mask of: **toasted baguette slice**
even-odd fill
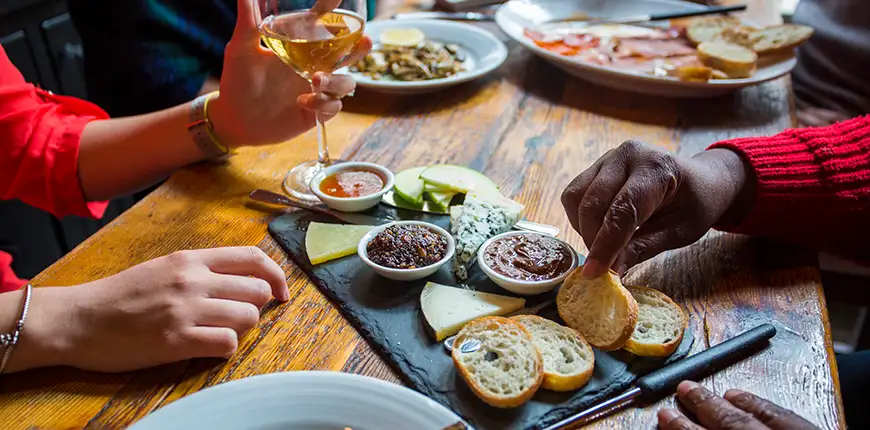
[[[756,71],[756,64],[758,57],[756,53],[750,49],[734,44],[722,42],[703,42],[697,48],[699,59],[707,66],[721,71],[732,78],[744,78],[749,77]]]
[[[752,43],[752,49],[759,54],[765,54],[786,49],[792,49],[803,43],[811,37],[813,33],[813,29],[807,26],[791,24],[787,24],[767,27],[753,31],[751,37]]]
[[[741,24],[739,19],[729,16],[721,16],[717,17],[701,18],[693,21],[686,29],[686,35],[689,40],[696,45],[705,42],[713,41],[724,29],[738,26]]]
[[[675,303],[666,295],[658,290],[642,287],[627,287],[638,304],[638,321],[634,331],[626,343],[624,349],[638,356],[663,357],[669,356],[674,352],[681,342],[688,323],[687,317],[681,307]]]
[[[751,27],[743,26],[736,26],[723,29],[721,33],[716,36],[712,41],[730,43],[742,46],[753,50],[753,36],[756,29]]]
[[[577,331],[536,315],[521,315],[510,318],[519,322],[531,333],[534,344],[542,354],[544,362],[543,366],[544,376],[542,387],[554,391],[567,391],[579,389],[587,384],[592,375],[594,367],[594,354],[590,346]]]
[[[464,326],[454,341],[454,345],[461,345],[470,340],[480,342],[480,348],[472,352],[462,352],[462,348],[453,348],[452,357],[455,365],[462,377],[477,396],[489,405],[500,408],[516,407],[528,401],[542,384],[544,376],[542,355],[535,346],[530,333],[518,322],[502,317],[485,317],[473,321]]]
[[[557,296],[557,306],[559,314],[568,326],[578,331],[590,345],[606,352],[622,348],[634,330],[637,320],[637,304],[627,289],[623,287],[616,273],[611,271],[595,279],[586,279],[581,274],[582,267],[578,267],[566,279]]]

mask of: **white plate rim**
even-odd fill
[[[471,71],[461,72],[450,77],[423,81],[380,81],[371,79],[360,73],[348,72],[360,87],[402,90],[422,89],[448,86],[471,81],[481,77],[495,70],[505,62],[508,56],[508,51],[504,43],[489,31],[467,24],[435,19],[401,20],[385,20],[372,21],[366,24],[366,31],[374,26],[387,28],[392,27],[412,27],[422,25],[432,25],[455,29],[462,32],[475,33],[489,40],[495,49],[496,60],[485,67],[477,68]]]
[[[306,383],[321,390],[328,384],[339,382],[350,382],[357,387],[367,386],[381,393],[388,393],[395,397],[402,397],[420,405],[420,408],[430,408],[452,422],[463,422],[469,429],[473,428],[454,412],[432,399],[412,389],[373,377],[337,371],[288,371],[255,375],[218,384],[179,399],[150,413],[129,427],[130,430],[164,429],[165,423],[183,412],[187,407],[210,402],[220,398],[229,397],[235,392],[253,386],[275,382],[281,382],[280,386],[293,387],[305,386]]]
[[[572,68],[631,79],[684,88],[719,89],[724,90],[755,85],[776,79],[787,74],[793,69],[797,62],[796,58],[792,58],[783,62],[780,70],[768,76],[754,76],[749,78],[714,80],[702,82],[683,81],[672,77],[665,78],[639,72],[619,69],[594,64],[560,55],[539,47],[523,35],[515,35],[506,28],[509,20],[506,16],[511,4],[523,3],[523,0],[509,0],[498,9],[495,14],[495,21],[499,28],[509,37],[542,58],[560,63]],[[697,4],[676,0],[655,0],[659,3],[666,3],[691,9],[703,9],[704,7]],[[749,20],[742,19],[742,22],[751,25],[758,25]]]

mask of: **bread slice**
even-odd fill
[[[707,66],[721,71],[732,78],[744,78],[749,77],[756,71],[756,64],[758,57],[756,53],[750,49],[738,45],[725,42],[705,42],[700,44],[697,48],[699,59]]]
[[[813,29],[807,26],[792,24],[784,24],[775,26],[767,27],[753,31],[751,37],[752,43],[752,49],[759,54],[765,54],[788,49],[793,49],[803,43],[811,37],[813,33]]]
[[[633,333],[626,343],[624,349],[638,356],[663,357],[669,356],[674,352],[681,342],[688,323],[687,316],[680,306],[675,303],[666,295],[660,291],[644,287],[627,287],[638,304],[638,320]]]
[[[686,35],[689,40],[696,45],[705,42],[713,41],[724,29],[742,25],[739,19],[731,16],[718,16],[716,17],[701,18],[693,21],[686,29]]]
[[[590,345],[604,351],[609,351],[621,348],[632,334],[636,325],[638,311],[637,304],[627,289],[623,287],[619,278],[615,272],[611,271],[595,279],[586,279],[581,274],[582,267],[578,267],[566,279],[557,296],[557,306],[559,314],[568,326],[578,331]]]
[[[462,345],[469,341],[480,342],[480,348],[471,352],[462,352],[463,348],[459,347],[453,349],[452,357],[455,365],[462,377],[477,396],[489,405],[500,408],[516,407],[523,404],[531,398],[542,384],[544,376],[542,355],[535,346],[530,333],[519,322],[503,317],[485,317],[470,322],[458,333],[453,345]]]
[[[544,376],[542,387],[554,391],[569,391],[579,389],[587,384],[592,375],[594,367],[594,354],[590,346],[577,331],[536,315],[521,315],[510,318],[519,322],[531,333],[534,344],[541,353],[543,358],[543,368]]]
[[[753,36],[756,29],[751,27],[741,25],[733,27],[726,28],[712,40],[710,41],[723,42],[739,45],[753,50]]]

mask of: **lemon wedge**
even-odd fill
[[[424,41],[425,37],[424,33],[420,30],[416,28],[390,28],[381,33],[380,38],[380,44],[387,45],[409,47],[417,46]]]

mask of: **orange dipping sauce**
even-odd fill
[[[381,176],[369,170],[347,170],[335,173],[324,178],[320,184],[320,191],[329,196],[340,198],[347,198],[367,196],[376,193],[384,188],[385,182]]]

